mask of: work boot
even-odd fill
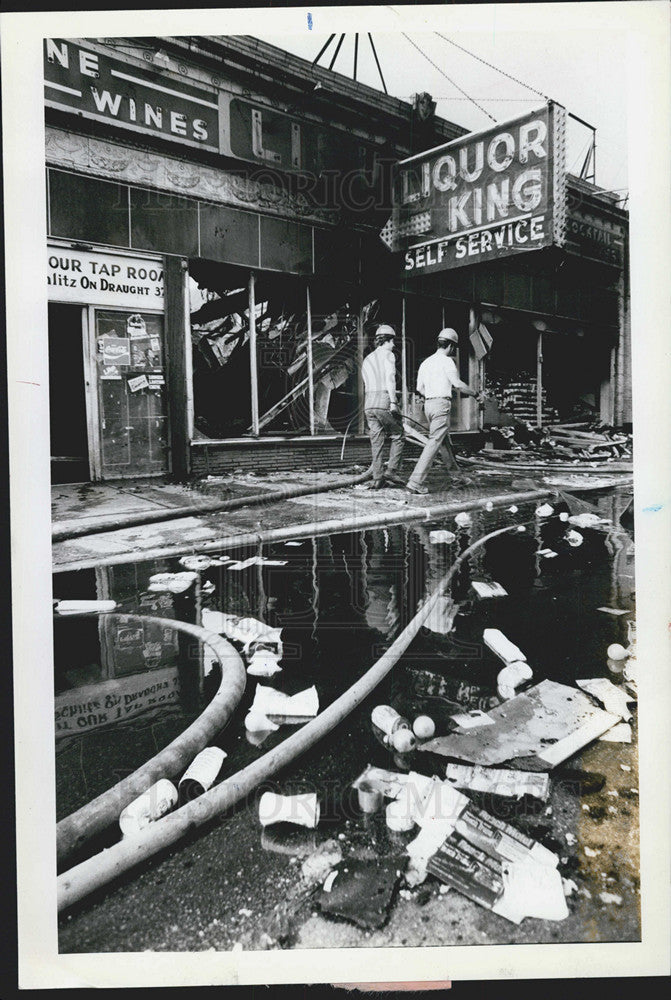
[[[409,482],[406,486],[406,491],[416,495],[424,495],[429,493],[428,488],[422,485],[411,485]]]
[[[385,472],[385,480],[390,483],[400,486],[406,486],[406,482],[398,473],[394,472]]]

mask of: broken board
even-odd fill
[[[545,679],[539,684],[488,712],[493,724],[476,729],[436,738],[420,745],[419,750],[491,767],[518,758],[532,758],[541,770],[554,767],[600,736],[619,721],[619,717],[597,708],[591,699],[579,689]]]

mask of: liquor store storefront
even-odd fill
[[[385,248],[379,234],[388,212],[341,212],[380,190],[376,157],[385,149],[388,163],[399,161],[405,151],[386,134],[411,107],[356,84],[356,96],[378,114],[373,128],[348,129],[327,115],[303,117],[261,89],[253,94],[204,70],[190,52],[153,63],[153,49],[58,41],[45,46],[49,333],[53,475],[56,481],[229,472],[238,469],[292,469],[368,462],[360,368],[377,323],[391,323],[399,333],[399,378],[406,415],[422,419],[413,391],[418,363],[435,349],[435,335],[446,324],[460,332],[458,363],[463,380],[488,390],[484,410],[467,398],[454,400],[451,429],[465,434],[520,418],[538,424],[584,412],[622,420],[612,389],[614,371],[623,356],[623,274],[626,216],[570,177],[563,215],[553,200],[528,210],[539,187],[560,183],[556,160],[539,155],[544,146],[533,116],[526,123],[526,163],[508,159],[507,138],[494,147],[491,176],[474,185],[481,192],[456,204],[449,184],[442,202],[424,188],[426,153],[414,158],[410,177],[398,171],[392,220],[397,232]],[[529,243],[498,254],[455,229],[497,228],[473,224],[491,212],[502,231],[513,213],[547,217],[516,230]],[[466,148],[463,174],[474,179],[483,166],[475,137],[456,138],[464,131],[438,121],[436,135]],[[437,244],[448,233],[450,266],[436,266],[436,249],[412,250],[413,243]],[[443,187],[462,161],[448,150],[435,177]],[[331,178],[336,192],[306,191],[305,177]],[[317,72],[298,59],[300,73]],[[263,49],[269,64],[278,50]],[[241,54],[247,42],[233,39]]]

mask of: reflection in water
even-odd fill
[[[489,708],[500,663],[481,641],[484,627],[498,628],[523,650],[534,671],[534,684],[544,677],[571,683],[577,676],[609,676],[605,650],[612,641],[627,645],[627,616],[615,617],[597,612],[602,605],[634,611],[633,542],[624,532],[585,529],[583,545],[572,549],[565,540],[567,525],[558,518],[535,519],[532,505],[513,516],[505,510],[474,512],[467,528],[457,528],[452,519],[430,525],[392,527],[308,539],[293,548],[282,543],[228,553],[238,559],[256,555],[286,561],[286,566],[256,564],[238,572],[214,565],[200,571],[195,585],[182,595],[150,593],[149,576],[181,569],[177,559],[99,568],[93,573],[56,575],[54,593],[60,597],[112,599],[119,603],[121,615],[60,619],[55,630],[57,711],[74,702],[82,709],[60,716],[58,768],[59,815],[66,814],[142,763],[183,729],[217,688],[218,676],[204,676],[202,651],[169,625],[157,626],[132,616],[147,614],[199,623],[202,608],[258,618],[283,631],[282,671],[269,682],[289,694],[316,684],[322,709],[362,675],[416,613],[461,552],[483,533],[525,519],[527,532],[497,536],[472,554],[459,569],[446,600],[374,697],[447,719],[456,706]],[[242,721],[254,697],[255,681],[251,678],[236,717],[215,742],[229,753],[233,770],[246,765],[294,730],[283,727],[262,741],[247,741]],[[508,592],[506,597],[479,600],[471,586],[472,580],[497,581]],[[625,509],[630,493],[597,501],[598,512],[607,517]],[[428,534],[433,527],[456,531],[454,544],[432,544]],[[554,559],[538,558],[537,551],[546,547],[558,553]],[[105,703],[112,684],[122,701]],[[126,719],[122,730],[111,724]],[[555,512],[568,509],[559,501]],[[150,690],[160,682],[169,687]]]

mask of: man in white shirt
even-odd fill
[[[372,453],[372,488],[379,489],[388,484],[406,485],[399,473],[404,446],[404,432],[397,401],[395,357],[393,353],[395,332],[391,326],[384,324],[378,327],[375,334],[375,349],[363,360],[362,371],[365,393],[365,413]],[[388,436],[391,440],[389,458],[385,468],[383,457],[384,442]]]
[[[428,440],[407,484],[407,490],[414,494],[425,494],[429,491],[423,484],[436,455],[441,448],[449,429],[451,398],[453,387],[466,395],[479,398],[479,393],[460,380],[454,357],[458,343],[458,335],[454,329],[446,328],[439,333],[436,352],[421,363],[417,377],[417,391],[424,399],[424,411],[429,424]]]

